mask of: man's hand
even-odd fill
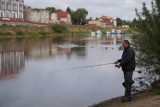
[[[119,65],[115,65],[115,67],[119,68],[122,67],[118,64]]]
[[[120,61],[116,61],[115,63],[114,61],[114,64],[118,64],[119,62]]]

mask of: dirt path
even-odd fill
[[[91,106],[89,107],[160,107],[160,95],[152,95],[151,92],[144,92],[146,93],[136,94],[138,95],[133,95],[133,100],[129,102],[125,103],[123,103],[121,102],[121,98],[118,98],[107,101],[102,102],[98,104]]]

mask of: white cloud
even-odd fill
[[[25,4],[30,6],[34,8],[44,8],[50,6],[52,6],[61,9],[65,10],[68,6],[75,10],[75,9],[83,7],[87,9],[89,13],[88,17],[92,17],[94,18],[103,15],[108,15],[114,17],[114,18],[119,17],[125,19],[131,19],[135,18],[135,8],[141,10],[142,4],[144,2],[146,2],[149,6],[151,1],[152,0],[33,0],[25,0]]]

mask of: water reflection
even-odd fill
[[[56,38],[57,40],[51,37],[47,38],[33,39],[29,39],[11,40],[7,40],[0,43],[1,73],[1,77],[6,78],[6,74],[9,75],[13,74],[19,75],[12,79],[9,79],[4,81],[0,81],[0,106],[3,107],[66,107],[85,107],[92,104],[111,98],[123,95],[124,91],[123,87],[120,85],[123,81],[123,72],[112,65],[103,66],[99,67],[83,69],[79,69],[62,72],[56,72],[60,70],[76,67],[92,65],[112,62],[116,60],[121,57],[122,51],[118,49],[121,45],[121,41],[126,37],[119,35],[110,35],[99,38],[94,37],[80,38],[78,39],[73,37],[65,38]],[[134,77],[138,77],[137,73]]]
[[[0,53],[0,80],[5,79],[13,78],[15,76],[20,73],[20,71],[24,68],[25,64],[25,58],[24,53],[23,51],[19,51],[15,49],[9,49],[5,50],[1,50]]]

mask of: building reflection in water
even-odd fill
[[[107,37],[105,39],[104,37],[102,41],[101,39],[102,44],[109,45],[115,45],[113,46],[120,45],[122,42],[122,35],[120,34],[114,35],[116,34],[112,35],[107,35]]]
[[[85,58],[86,54],[86,48],[89,47],[87,48],[93,47],[89,45],[92,44],[102,44],[105,46],[109,46],[115,45],[121,43],[122,40],[121,35],[111,35],[106,38],[95,39],[91,40],[76,40],[72,39],[67,41],[65,41],[61,44],[56,43],[51,41],[52,40],[48,38],[41,40],[36,41],[27,40],[25,39],[19,42],[16,41],[14,42],[7,40],[6,39],[6,43],[0,45],[0,79],[6,79],[11,78],[20,73],[21,71],[25,66],[25,59],[42,59],[55,56],[60,56],[65,54],[68,59],[74,54],[77,56],[75,57]]]
[[[0,54],[0,80],[4,79],[8,79],[12,78],[18,74],[20,73],[21,69],[23,69],[25,65],[25,59],[24,52],[22,51],[1,51]]]

